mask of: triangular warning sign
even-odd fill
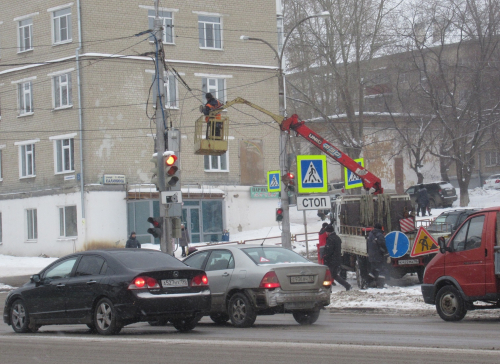
[[[274,176],[273,174],[272,179],[270,183],[270,187],[279,187],[279,185],[278,181],[275,174]]]
[[[309,166],[302,182],[304,184],[318,183],[322,183],[322,180],[314,165],[312,161],[311,162]]]
[[[271,261],[263,257],[260,257],[260,262],[269,262]]]
[[[415,257],[429,254],[434,253],[439,251],[439,246],[435,239],[428,233],[424,227],[420,227],[416,236],[411,253],[411,257]]]

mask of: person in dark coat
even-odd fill
[[[186,229],[184,224],[181,224],[181,236],[179,239],[179,244],[181,248],[182,252],[182,257],[186,257],[186,252],[188,245],[189,247],[190,240],[189,235]]]
[[[339,236],[336,234],[332,225],[328,225],[325,230],[327,235],[327,239],[323,255],[324,264],[328,266],[330,270],[332,277],[336,281],[346,288],[346,291],[348,291],[352,288],[351,285],[340,276],[342,258],[341,247],[342,242]]]
[[[132,231],[128,240],[127,240],[125,248],[141,248],[141,244],[136,240],[136,233],[133,231]]]
[[[367,243],[368,247],[368,259],[371,265],[371,269],[369,275],[372,278],[376,280],[381,280],[386,278],[380,273],[383,272],[385,263],[389,256],[389,254],[386,246],[385,237],[382,230],[382,226],[380,223],[376,223],[373,230],[369,234]]]
[[[424,186],[425,185],[421,184],[418,193],[417,192],[416,202],[418,206],[417,213],[418,217],[421,211],[422,215],[422,216],[426,216],[425,214],[430,202],[429,197],[427,190]]]
[[[207,101],[203,109],[204,116],[206,114],[207,129],[206,136],[208,140],[212,137],[210,129],[211,124],[208,117],[211,111],[215,110],[223,106],[223,105],[220,101],[213,97],[212,93],[206,93],[206,99]],[[215,132],[214,136],[220,139],[221,135],[222,126],[222,122],[215,122]]]

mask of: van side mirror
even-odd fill
[[[446,245],[445,238],[443,237],[439,237],[438,240],[439,247],[439,251],[443,254],[445,254],[446,250]]]
[[[30,277],[31,281],[32,282],[37,284],[40,283],[41,279],[39,274],[35,274]]]

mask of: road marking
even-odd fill
[[[394,353],[399,352],[414,354],[418,354],[422,352],[422,348],[425,348],[426,353],[447,354],[445,353],[455,354],[459,353],[464,354],[486,354],[490,356],[499,356],[499,349],[471,349],[449,348],[439,348],[399,346],[385,346],[348,344],[314,343],[292,342],[247,341],[235,340],[213,340],[187,339],[184,334],[182,339],[150,339],[128,338],[117,336],[109,338],[101,336],[93,337],[85,337],[77,336],[71,337],[37,335],[19,335],[13,334],[12,336],[0,335],[2,343],[8,340],[14,341],[30,339],[36,339],[41,340],[45,339],[57,341],[80,341],[95,342],[99,343],[104,342],[151,343],[181,345],[192,345],[192,344],[249,347],[293,348],[316,349],[332,350],[351,349],[367,351],[371,351],[375,350]]]

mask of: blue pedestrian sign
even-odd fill
[[[361,179],[355,174],[351,171],[346,168],[344,168],[345,172],[345,189],[351,189],[360,187],[364,187]],[[362,158],[358,158],[360,159],[355,159],[354,161],[363,167],[364,167],[364,159]]]
[[[301,193],[324,193],[328,192],[327,175],[326,160],[326,156],[322,155],[297,155],[297,170],[298,178],[297,176],[298,192]]]
[[[385,236],[386,246],[388,250],[389,254],[392,258],[399,258],[405,255],[408,251],[410,246],[410,242],[408,237],[403,233],[399,231],[393,231]]]
[[[280,192],[281,188],[280,171],[268,171],[267,174],[267,188],[268,192]]]

